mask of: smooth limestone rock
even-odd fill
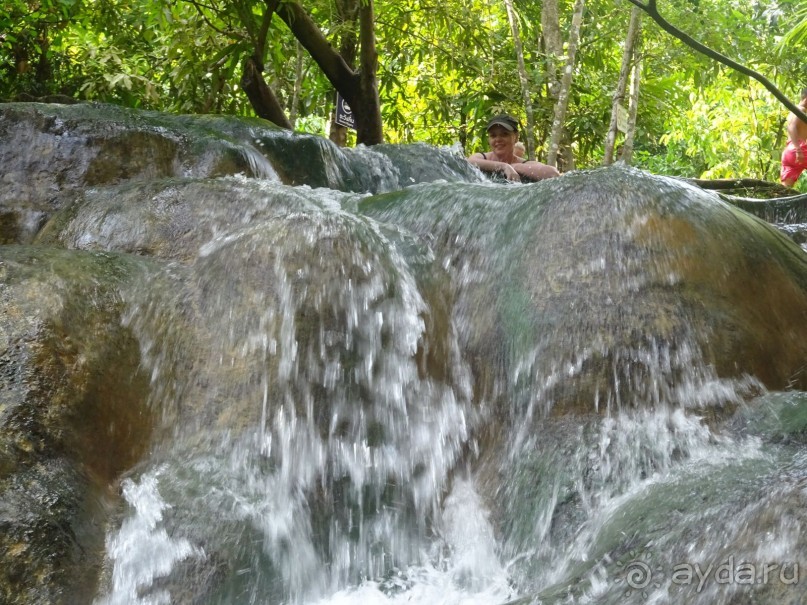
[[[110,185],[126,181],[143,181],[174,176],[198,176],[205,177],[241,173],[257,176],[270,176],[274,173],[265,158],[250,145],[244,145],[214,129],[228,120],[202,117],[185,120],[153,113],[129,110],[110,105],[80,104],[66,106],[31,103],[0,104],[0,164],[4,167],[0,182],[0,214],[4,228],[0,240],[5,243],[28,242],[52,213],[70,202],[75,194],[84,188]]]
[[[313,190],[307,187],[293,187],[239,176],[213,179],[168,179],[145,183],[128,183],[117,186],[84,190],[71,205],[55,214],[39,233],[34,243],[92,251],[115,251],[186,262],[194,260],[207,243],[253,224],[296,213],[317,212],[324,206],[339,208],[341,203],[348,205],[358,195],[326,190]]]
[[[120,326],[121,300],[117,290],[134,268],[120,257],[51,249],[4,246],[0,258],[0,480],[0,601],[10,604],[68,604],[87,601],[96,589],[98,569],[103,559],[105,520],[114,493],[109,490],[120,473],[135,464],[148,446],[153,417],[145,405],[149,382],[139,370],[139,350],[130,332]]]
[[[692,186],[630,169],[617,167],[573,174],[528,186],[501,188],[486,186],[433,186],[368,198],[359,204],[363,214],[407,228],[431,244],[440,263],[449,268],[453,282],[454,309],[470,327],[464,331],[463,349],[474,360],[477,377],[494,376],[480,391],[495,399],[506,393],[511,406],[533,419],[576,411],[582,413],[680,403],[681,379],[697,394],[686,405],[713,409],[737,402],[738,391],[754,391],[755,380],[772,389],[807,386],[804,362],[807,357],[807,258],[802,250],[773,227]],[[716,388],[722,380],[734,381],[734,387]]]
[[[560,604],[572,598],[612,604],[641,603],[650,593],[664,595],[669,587],[675,603],[731,603],[749,593],[737,584],[711,584],[701,595],[692,586],[670,584],[676,563],[719,564],[733,554],[736,560],[774,561],[779,539],[791,545],[786,562],[807,565],[807,551],[792,534],[802,521],[802,470],[781,477],[781,467],[799,465],[786,454],[775,462],[756,452],[756,442],[741,435],[727,440],[721,459],[687,464],[706,455],[736,410],[759,405],[755,395],[765,390],[804,389],[807,354],[807,257],[797,245],[769,225],[695,187],[616,166],[520,187],[434,186],[369,198],[359,203],[361,213],[409,229],[432,247],[437,263],[446,269],[450,295],[429,295],[436,285],[421,279],[424,298],[447,300],[460,331],[460,345],[473,367],[475,399],[492,412],[477,433],[480,453],[475,462],[477,484],[486,498],[512,580],[532,595],[519,603]],[[667,573],[664,583],[628,594],[624,586],[626,565],[646,554]],[[775,579],[752,589],[762,602],[798,602],[804,589]],[[660,477],[636,497],[625,495],[647,477]],[[759,540],[760,531],[771,537],[758,550],[748,541]],[[743,519],[724,529],[722,519]],[[751,539],[742,527],[754,527]]]
[[[390,191],[416,183],[442,179],[474,181],[483,178],[457,152],[422,146],[403,151],[394,146],[343,150],[321,137],[283,131],[265,120],[207,115],[173,115],[93,103],[65,105],[33,103],[0,103],[0,206],[0,243],[29,243],[52,214],[70,203],[83,189],[176,177],[209,178],[237,174],[290,184],[360,192]]]
[[[559,603],[570,597],[615,604],[644,602],[601,578],[621,573],[635,549],[646,546],[668,568],[692,549],[715,563],[730,552],[756,559],[784,544],[803,559],[796,528],[803,524],[802,400],[768,413],[762,391],[807,388],[807,262],[804,251],[769,225],[690,185],[622,167],[579,172],[531,185],[484,185],[456,153],[421,146],[339,150],[324,140],[277,131],[260,120],[165,115],[100,106],[0,105],[0,220],[2,242],[34,241],[34,246],[0,245],[0,599],[12,603],[120,603],[137,596],[188,604],[300,599],[417,563],[434,542],[442,501],[460,467],[471,476],[485,504],[511,579],[531,602]],[[798,589],[781,581],[755,589],[763,603],[798,601]],[[730,603],[735,593],[678,593],[675,603]],[[142,554],[165,538],[170,548],[169,572]]]

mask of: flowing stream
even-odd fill
[[[90,188],[49,223],[31,248],[7,246],[3,262],[56,267],[49,245],[66,248],[83,260],[125,267],[113,288],[121,328],[136,345],[137,367],[147,384],[144,406],[152,423],[144,451],[115,478],[104,503],[102,559],[90,602],[96,605],[346,605],[777,604],[806,602],[807,408],[803,323],[807,285],[807,255],[773,228],[686,184],[622,167],[572,174],[532,185],[495,185],[470,172],[451,180],[457,152],[405,147],[344,152],[301,137],[300,142],[327,155],[319,185],[283,184],[267,158],[270,146],[254,134],[244,174],[207,177],[192,173]],[[73,265],[94,290],[95,279],[81,263]],[[421,182],[431,168],[439,178]]]
[[[127,511],[106,537],[110,586],[96,604],[169,603],[505,603],[534,594],[535,602],[622,603],[693,586],[672,584],[675,564],[719,564],[729,556],[785,566],[799,528],[785,525],[750,552],[747,545],[726,551],[725,542],[742,542],[748,520],[747,490],[764,490],[791,453],[762,447],[759,435],[710,428],[701,418],[705,409],[743,406],[747,393],[765,391],[751,376],[721,380],[701,358],[700,347],[686,326],[674,344],[654,335],[636,347],[614,347],[592,338],[581,318],[579,333],[519,335],[499,353],[509,358],[488,393],[474,395],[472,364],[463,353],[488,312],[474,307],[481,300],[497,306],[494,290],[522,245],[519,232],[500,248],[501,232],[535,203],[520,191],[482,187],[491,199],[468,215],[465,200],[444,200],[440,220],[451,227],[454,246],[443,249],[400,227],[354,210],[363,198],[322,190],[286,196],[258,221],[262,200],[243,210],[253,218],[217,233],[188,265],[172,264],[127,294],[125,322],[135,333],[152,380],[152,406],[161,410],[167,437],[121,485]],[[600,389],[583,407],[607,412],[581,421],[546,418],[558,385],[574,382],[590,358],[610,353],[615,387]],[[639,290],[654,273],[615,246],[571,279],[607,272],[598,286],[601,296]],[[435,185],[407,194],[409,224],[433,219]],[[628,565],[641,565],[648,556],[660,577],[634,591],[627,584]],[[737,588],[707,582],[692,594],[718,604]],[[454,292],[454,309],[434,309],[434,287]],[[424,361],[429,347],[439,351],[439,369]],[[668,503],[680,490],[690,491],[689,501]],[[472,200],[481,186],[464,186]],[[492,424],[501,434],[480,437]],[[713,538],[687,538],[693,530]],[[683,527],[664,516],[688,519]]]

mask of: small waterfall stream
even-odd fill
[[[225,573],[228,579],[207,602],[261,602],[268,593],[297,602],[309,601],[366,578],[382,578],[393,568],[406,569],[431,548],[429,533],[441,510],[444,493],[478,415],[471,407],[470,378],[449,325],[445,348],[454,384],[421,375],[416,354],[424,341],[426,307],[409,266],[375,221],[343,211],[336,196],[301,206],[294,202],[265,221],[253,221],[213,237],[189,266],[168,265],[167,278],[133,286],[125,323],[137,336],[153,384],[151,406],[162,410],[168,439],[140,479],[127,480],[124,493],[135,514],[107,541],[113,567],[113,585],[107,602],[173,602],[153,581],[166,575],[166,559],[151,559],[130,545],[141,543],[147,551],[168,535],[192,536],[173,542],[174,565],[212,567],[205,574]],[[147,567],[134,575],[117,573],[139,562]]]
[[[770,226],[686,184],[622,167],[570,174],[534,185],[496,185],[482,181],[454,152],[417,146],[341,151],[315,138],[266,131],[250,121],[203,121],[202,145],[187,133],[194,121],[147,116],[149,149],[177,148],[171,169],[116,181],[93,161],[96,184],[59,193],[64,205],[53,210],[41,199],[19,215],[48,214],[41,227],[18,228],[19,241],[0,246],[3,314],[3,323],[4,435],[1,452],[27,452],[18,467],[2,458],[0,521],[10,537],[28,527],[18,518],[28,470],[57,452],[77,468],[92,507],[78,497],[58,527],[68,526],[83,555],[50,548],[47,532],[16,548],[76,561],[76,581],[50,570],[52,589],[17,582],[18,602],[108,605],[359,605],[763,604],[798,603],[807,598],[807,551],[801,529],[807,525],[807,375],[807,255]],[[32,436],[52,434],[54,448],[39,451]],[[6,183],[21,183],[24,163],[17,159]],[[64,116],[48,127],[83,133]],[[57,413],[70,396],[83,403],[75,411]],[[80,428],[91,413],[98,417],[85,437]],[[6,401],[40,401],[51,403],[14,407]],[[60,435],[77,430],[77,445]],[[170,145],[155,136],[168,128]],[[308,170],[297,160],[312,153]]]

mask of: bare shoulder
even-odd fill
[[[794,113],[790,112],[787,119],[788,123],[804,124],[804,122]],[[806,110],[801,110],[804,111]]]

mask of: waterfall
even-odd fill
[[[803,601],[807,403],[807,257],[801,247],[771,225],[682,182],[623,167],[577,172],[530,185],[487,183],[451,149],[388,145],[344,151],[317,137],[280,132],[251,120],[182,117],[100,108],[14,107],[0,111],[0,126],[17,142],[31,136],[34,150],[9,157],[0,201],[27,200],[10,210],[0,254],[0,518],[3,565],[0,593],[9,603],[371,605],[735,604]],[[43,170],[39,156],[73,167]]]
[[[150,470],[124,493],[134,513],[110,544],[141,542],[148,549],[155,531],[154,506],[140,506],[139,497],[161,499],[164,510],[184,509],[182,520],[161,516],[161,531],[193,537],[193,550],[186,539],[177,545],[175,563],[208,567],[221,557],[232,579],[216,590],[215,602],[259,602],[268,590],[294,602],[306,602],[367,577],[382,577],[392,569],[422,563],[432,520],[438,518],[450,475],[469,439],[477,414],[471,409],[469,376],[450,325],[446,353],[452,361],[453,385],[422,375],[417,362],[418,347],[424,345],[426,306],[407,263],[376,222],[343,211],[337,199],[309,200],[304,208],[295,203],[267,219],[222,232],[200,248],[197,258],[187,266],[168,265],[166,276],[135,285],[127,297],[126,324],[137,336],[152,384],[152,407],[160,410],[170,440],[161,447]],[[122,590],[131,596],[131,579],[118,573],[118,568],[155,564],[136,587],[145,602],[159,601],[159,578],[167,575],[164,561],[144,559],[141,551],[113,549],[111,603]],[[144,532],[139,541],[130,536],[135,530]]]

